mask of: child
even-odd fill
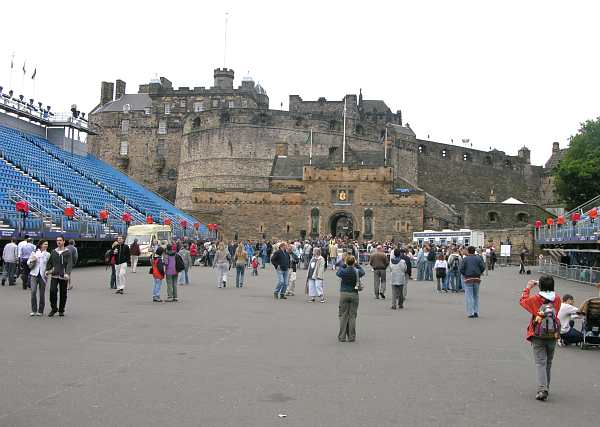
[[[447,274],[448,266],[447,262],[444,258],[444,254],[439,254],[434,265],[434,270],[436,275],[437,285],[437,291],[438,293],[442,291],[442,284]],[[444,287],[444,292],[448,292],[445,286]]]
[[[289,251],[290,259],[290,264],[291,270],[289,273],[289,279],[288,277],[289,284],[286,293],[287,296],[294,296],[297,276],[297,267],[299,262],[299,258],[292,252],[294,251]]]
[[[554,291],[554,280],[552,276],[542,275],[539,281],[530,280],[522,293],[520,300],[520,305],[531,314],[527,332],[527,340],[532,343],[538,384],[536,399],[542,401],[547,401],[551,376],[551,369],[556,343],[559,337],[560,327],[558,316],[561,305],[561,299]],[[539,285],[540,291],[535,295],[530,295],[530,290]]]
[[[560,333],[561,339],[559,342],[559,346],[562,342],[562,345],[577,344],[583,340],[583,334],[574,328],[574,319],[578,317],[577,315],[579,310],[575,305],[575,300],[573,296],[569,294],[565,294],[562,299],[562,303],[558,314],[558,318],[561,324],[561,328]]]
[[[258,276],[258,268],[259,264],[258,261],[257,256],[253,256],[251,261],[252,273],[253,276]]]
[[[153,286],[153,302],[162,302],[160,295],[160,290],[162,282],[165,277],[165,272],[164,265],[162,257],[163,253],[163,248],[159,246],[151,257],[151,267],[150,272],[153,277],[154,288]]]

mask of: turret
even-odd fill
[[[234,70],[225,68],[218,68],[214,70],[214,87],[221,89],[228,90],[233,90]]]
[[[559,142],[553,142],[552,149],[552,153],[558,153],[560,151],[560,147]]]
[[[518,150],[518,157],[524,160],[525,162],[529,164],[530,162],[530,150],[525,146],[524,146]]]

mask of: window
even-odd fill
[[[202,112],[204,110],[203,103],[201,102],[196,102],[193,104],[194,112]]]
[[[164,157],[166,149],[165,140],[163,139],[157,141],[156,150],[157,157]]]
[[[519,212],[521,213],[517,213],[516,218],[518,223],[525,223],[525,224],[529,222],[529,216],[528,214],[524,212]]]
[[[364,212],[364,232],[363,234],[365,238],[369,238],[372,237],[372,228],[373,211],[370,209],[366,209]]]
[[[235,105],[234,101],[229,101],[228,103],[228,107],[230,108],[234,108],[235,106]]]
[[[119,152],[121,156],[127,156],[128,154],[128,141],[121,141],[120,144],[120,148]]]
[[[471,155],[468,153],[464,153],[463,156],[463,161],[470,161],[471,159]]]
[[[491,223],[497,223],[499,220],[499,214],[496,212],[491,211],[493,212],[488,212],[488,221]]]
[[[166,120],[160,120],[159,123],[158,130],[158,134],[166,134],[167,132],[167,124]]]
[[[171,112],[171,105],[169,104],[164,104],[164,114],[170,114]]]
[[[219,100],[215,99],[213,99],[212,102],[212,107],[214,108],[218,108],[219,104]]]
[[[182,108],[186,108],[186,102],[183,100],[181,100],[180,103],[180,107]]]
[[[329,130],[336,130],[337,125],[337,121],[335,120],[331,120],[329,123]]]
[[[122,120],[121,125],[121,133],[124,134],[128,134],[129,128],[129,120]]]
[[[311,234],[316,237],[319,233],[319,209],[314,207],[311,211]]]
[[[201,121],[199,117],[197,117],[193,120],[192,124],[192,128],[195,129],[200,127],[201,125]]]
[[[420,154],[424,154],[425,152],[425,146],[423,145],[419,145],[418,148],[418,153]]]
[[[248,102],[245,98],[243,101],[242,99],[242,108],[248,108]]]
[[[447,154],[447,150],[446,149],[442,149],[441,154],[442,158],[446,158],[448,153]]]
[[[145,115],[148,116],[151,114],[151,107],[145,107],[144,110]]]
[[[510,159],[506,159],[505,162],[505,167],[509,169],[512,169],[512,163]]]

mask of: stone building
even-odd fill
[[[345,95],[341,100],[303,100],[299,95],[290,95],[288,111],[270,109],[268,95],[261,85],[246,77],[234,88],[234,70],[215,69],[213,87],[174,87],[168,79],[162,77],[140,86],[137,94],[127,94],[124,81],[101,84],[101,103],[88,116],[98,135],[88,138],[89,152],[120,169],[141,183],[207,222],[231,223],[232,204],[247,202],[244,211],[251,205],[258,206],[260,200],[283,217],[293,218],[292,235],[300,236],[301,231],[311,234],[309,210],[320,206],[319,230],[330,230],[329,217],[335,213],[330,193],[341,182],[356,186],[356,194],[364,194],[356,179],[362,176],[375,177],[379,190],[374,193],[373,224],[392,224],[391,228],[373,228],[375,238],[405,234],[403,223],[411,230],[426,228],[449,228],[464,225],[466,204],[476,202],[486,202],[492,190],[500,200],[514,197],[527,203],[544,205],[543,189],[549,186],[549,167],[530,165],[530,151],[523,146],[514,157],[498,150],[482,151],[459,144],[445,144],[418,138],[408,123],[404,123],[401,111],[394,112],[381,100],[365,100],[362,93]],[[406,199],[395,193],[396,189],[411,189],[407,199],[420,211],[421,219],[417,220],[407,211],[405,220],[399,219],[397,212],[385,213],[385,204]],[[354,230],[365,236],[363,223],[366,204],[361,200],[348,214]],[[249,219],[254,231],[230,228],[232,233],[253,235],[264,216],[257,207],[255,217]],[[330,155],[340,156],[345,124],[348,161],[343,166]],[[288,231],[287,222],[277,218],[277,225],[264,234],[279,235]],[[282,171],[288,174],[283,180],[276,174]],[[313,156],[314,164],[309,166],[309,151]],[[322,196],[320,200],[313,199],[312,193]],[[513,214],[514,226],[521,226]],[[319,176],[320,181],[314,182],[312,176]],[[282,202],[294,199],[296,204]]]

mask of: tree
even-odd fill
[[[555,188],[559,196],[566,204],[569,210],[595,197],[600,195],[600,117],[595,120],[589,120],[583,123],[578,133],[571,138],[570,145],[564,157],[560,162],[554,173],[555,179]]]

